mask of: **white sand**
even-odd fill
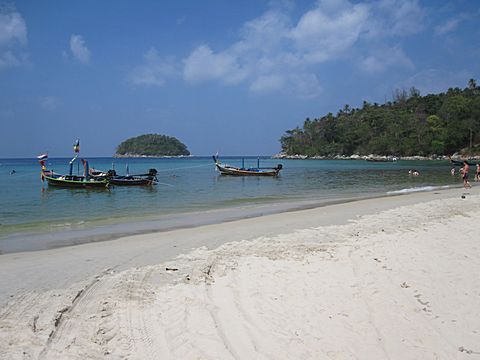
[[[480,190],[474,187],[463,200],[460,189],[364,201],[172,232],[137,236],[113,241],[47,251],[0,256],[0,359],[356,359],[480,359]]]

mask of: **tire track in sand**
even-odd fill
[[[152,309],[155,298],[155,292],[149,280],[157,268],[150,266],[138,269],[133,272],[125,273],[126,278],[122,280],[126,283],[126,289],[123,290],[125,298],[125,311],[121,313],[118,326],[121,330],[125,332],[120,339],[122,349],[126,352],[122,355],[135,358],[144,359],[159,359],[164,357],[163,351],[166,347],[161,329],[157,326],[156,321],[157,312],[153,311]]]
[[[45,345],[38,358],[41,359],[48,359],[51,353],[54,359],[56,354],[60,354],[77,343],[77,337],[76,328],[81,328],[83,332],[88,334],[88,330],[92,330],[86,325],[87,321],[86,315],[96,313],[98,306],[98,298],[97,293],[105,290],[104,283],[104,278],[113,273],[114,268],[110,268],[105,270],[101,273],[94,277],[94,279],[76,293],[70,304],[60,309],[57,313],[54,319],[53,329],[49,335]],[[88,335],[77,334],[84,339],[88,339]],[[81,327],[76,327],[79,322],[83,323]],[[96,320],[91,323],[96,324]]]

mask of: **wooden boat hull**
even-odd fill
[[[139,178],[125,179],[119,178],[112,178],[108,181],[111,185],[120,186],[145,186],[152,185],[154,180]]]
[[[51,177],[49,176],[43,175],[47,182],[49,186],[68,188],[89,188],[104,189],[108,188],[109,182],[106,180],[92,180],[94,181],[86,180],[71,180]]]
[[[94,169],[90,169],[89,172],[91,177],[98,179],[107,179],[110,185],[121,186],[148,186],[156,184],[157,178],[156,180],[157,169],[150,169],[148,173],[145,174],[127,175],[124,176],[116,174],[115,170],[103,171]]]
[[[257,169],[252,170],[250,169],[242,169],[229,166],[223,166],[217,163],[216,162],[216,167],[219,172],[223,175],[240,176],[268,176],[273,177],[278,176],[280,169],[271,169],[267,170]]]
[[[367,158],[366,161],[371,162],[395,162],[398,160],[392,159],[381,159]]]

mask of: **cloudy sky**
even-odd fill
[[[391,100],[394,89],[416,87],[424,94],[444,91],[450,87],[465,87],[470,78],[480,79],[480,2],[468,0],[435,1],[419,0],[376,0],[364,1],[330,0],[311,1],[265,0],[224,1],[214,0],[154,1],[100,1],[26,0],[17,2],[0,0],[0,157],[31,157],[47,150],[51,156],[69,156],[75,138],[81,138],[82,153],[87,156],[108,156],[114,153],[115,146],[126,138],[146,133],[160,133],[178,137],[196,155],[208,155],[218,151],[225,155],[268,155],[280,151],[279,139],[285,130],[301,125],[306,117],[319,117],[329,112],[336,112],[346,104],[358,107],[364,100],[381,103]]]

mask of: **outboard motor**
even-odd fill
[[[282,164],[277,164],[277,165],[276,169],[279,170],[280,170],[284,167],[283,166]]]
[[[156,177],[156,176],[158,172],[156,169],[152,168],[150,170],[149,168],[148,178],[152,180],[158,181]]]

